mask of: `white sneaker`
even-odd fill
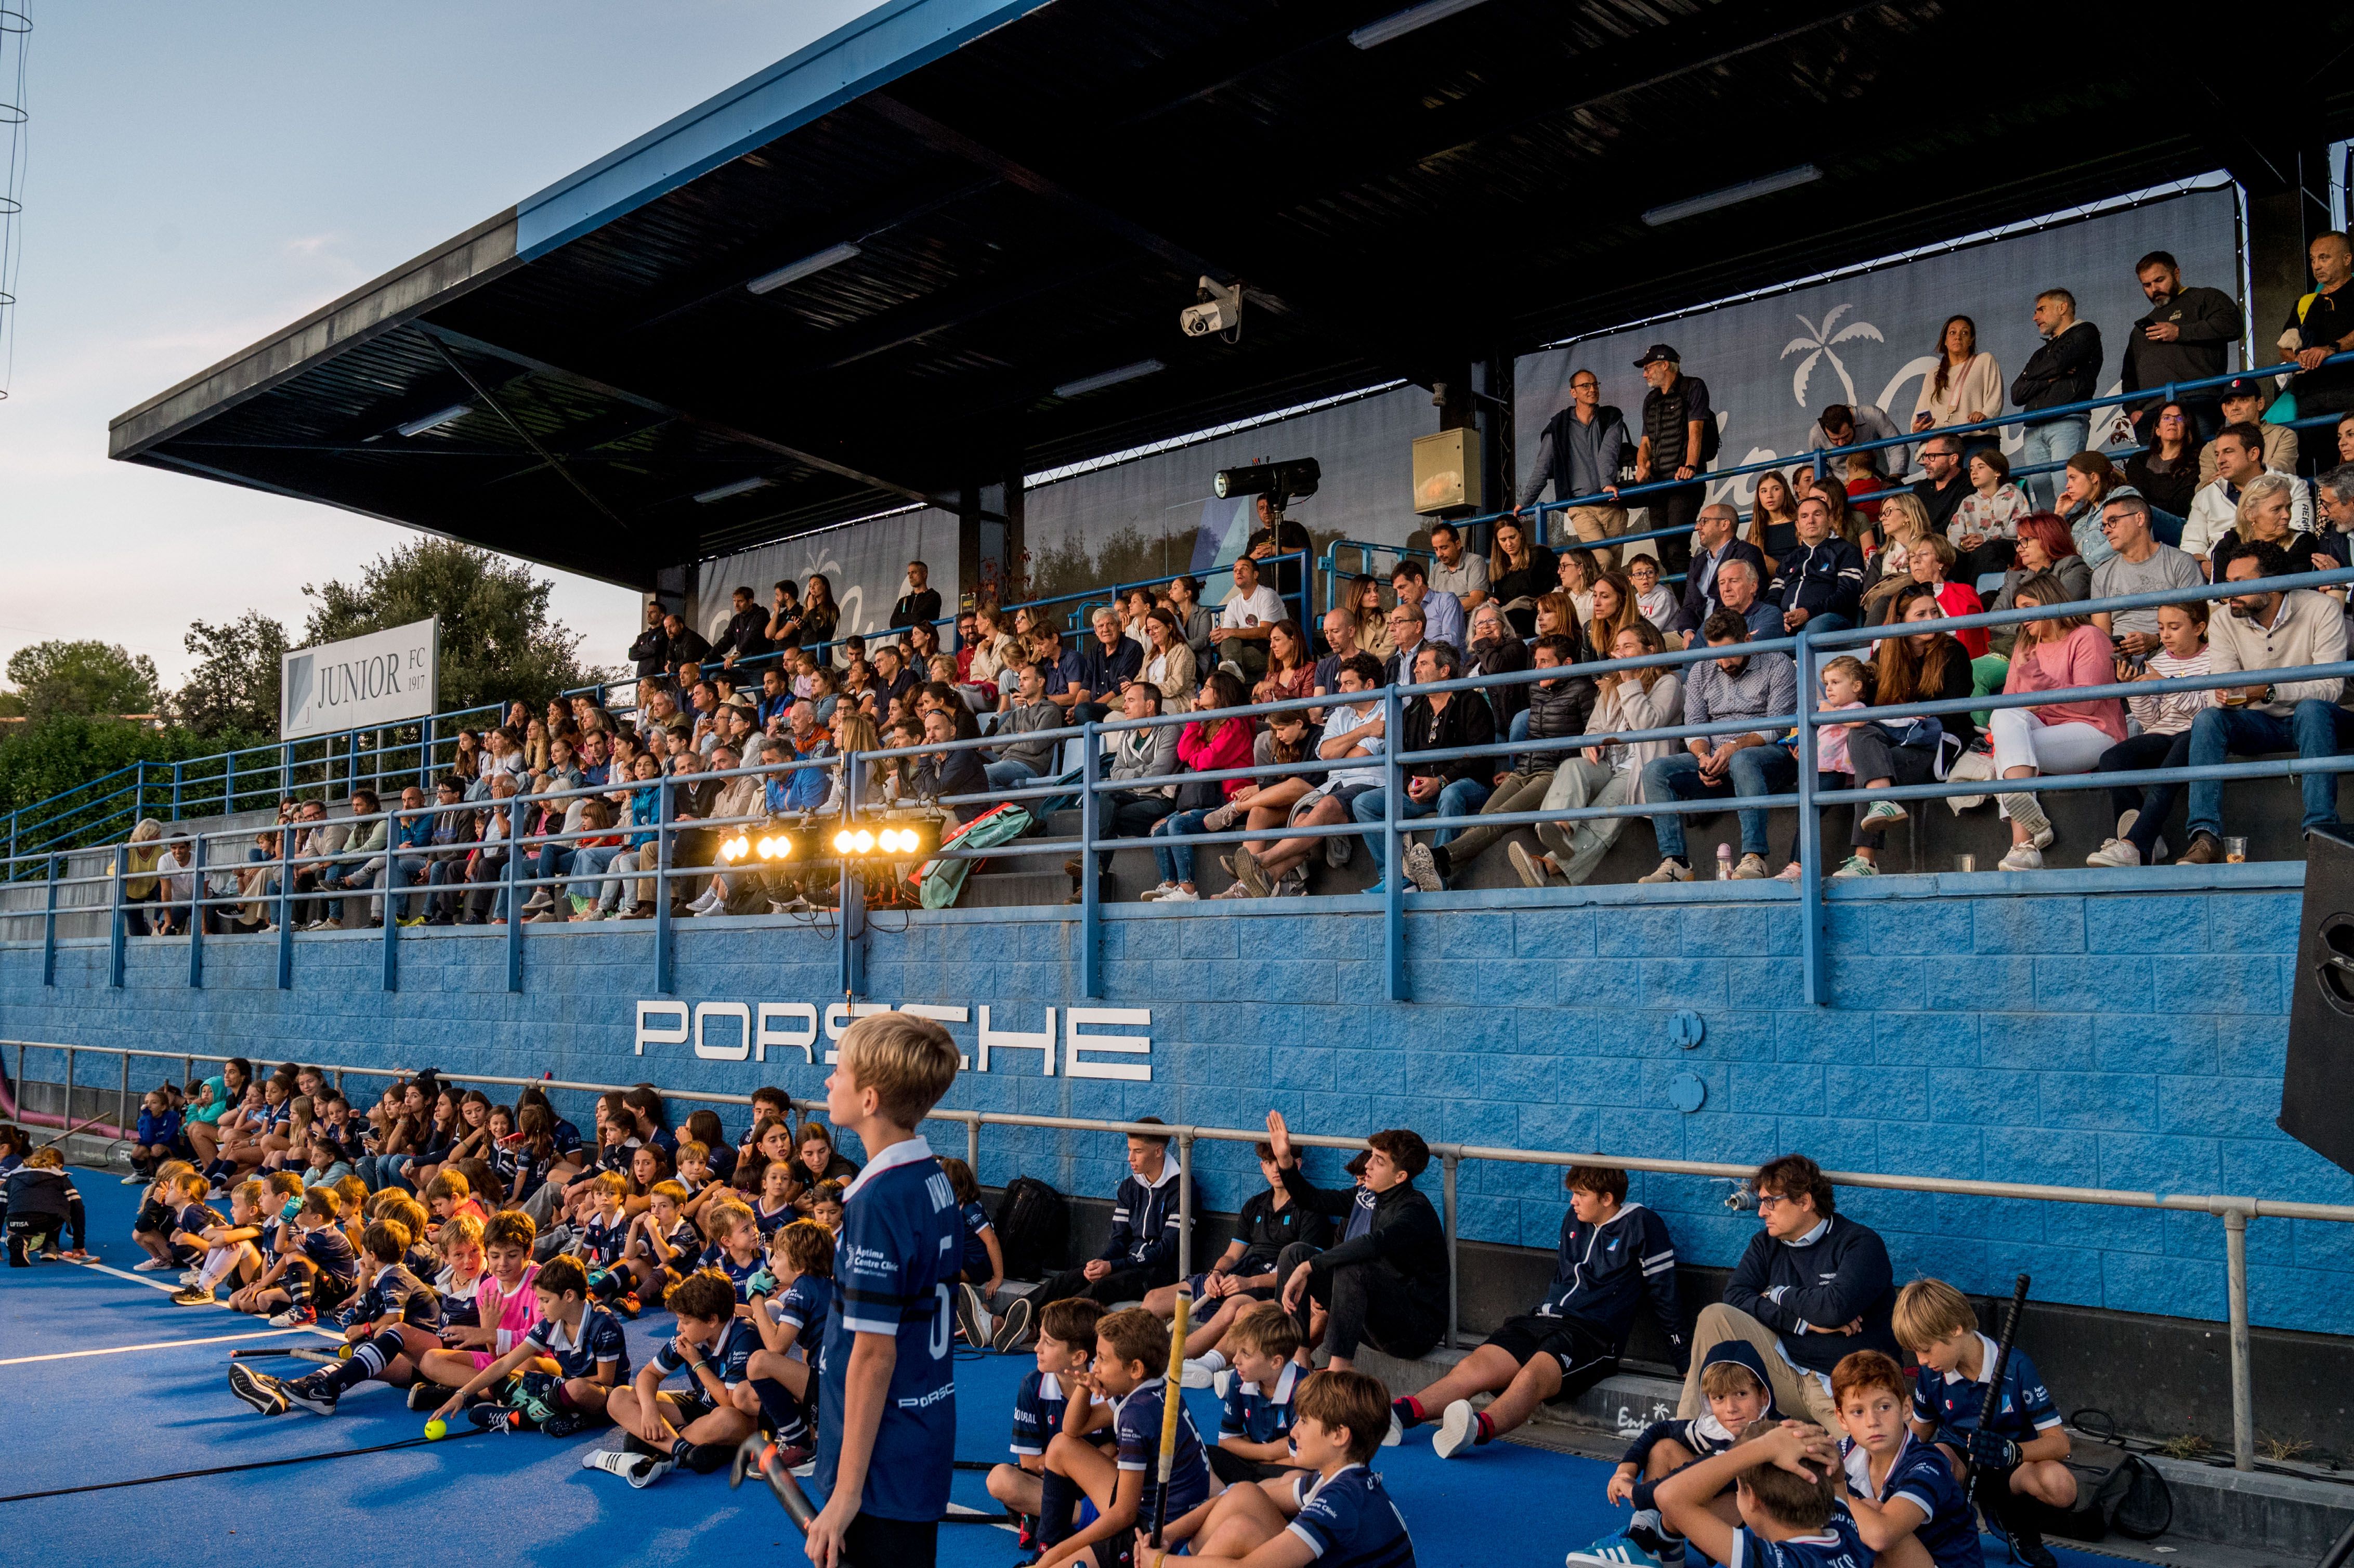
[[[2086,865],[2091,866],[2124,868],[2137,867],[2142,863],[2138,851],[2128,839],[2117,838],[2109,841],[2086,858]]]
[[[2032,843],[2015,844],[1999,862],[1999,868],[2005,871],[2017,872],[2043,869],[2044,863],[2041,850]]]
[[[1998,795],[1998,801],[2009,820],[2026,828],[2030,834],[2032,846],[2039,851],[2053,842],[2053,830],[2034,795],[2024,792],[2008,792]]]
[[[1420,891],[1433,893],[1444,890],[1444,883],[1436,867],[1435,858],[1428,845],[1416,842],[1408,845],[1404,855],[1404,866],[1407,879]]]
[[[1681,864],[1671,857],[1663,858],[1659,867],[1652,873],[1638,879],[1638,883],[1648,885],[1659,885],[1673,883],[1690,883],[1694,876],[1690,865]]]
[[[1834,879],[1847,879],[1873,876],[1881,874],[1875,863],[1863,859],[1860,854],[1851,854],[1843,861],[1841,864],[1832,874]]]
[[[1797,861],[1793,859],[1774,879],[1788,883],[1796,884],[1801,881],[1804,874],[1802,864]]]
[[[2117,839],[2122,840],[2129,837],[2133,828],[2137,822],[2140,813],[2138,807],[2124,811],[2117,819],[2115,835]]]
[[[1175,903],[1199,901],[1200,895],[1197,891],[1184,888],[1181,886],[1174,886],[1161,895],[1159,901]]]
[[[1441,1416],[1439,1430],[1433,1438],[1432,1450],[1439,1458],[1450,1458],[1472,1446],[1477,1434],[1477,1418],[1469,1400],[1457,1400],[1447,1406]]]
[[[1213,1387],[1215,1378],[1215,1371],[1200,1359],[1189,1358],[1182,1361],[1182,1386],[1188,1389],[1208,1389]]]
[[[1178,884],[1164,881],[1154,887],[1144,890],[1140,895],[1140,901],[1156,901],[1166,897],[1170,894],[1177,889]]]
[[[1883,800],[1875,802],[1868,808],[1858,824],[1865,832],[1879,832],[1908,821],[1908,813],[1902,805],[1894,801]]]
[[[151,1178],[134,1172],[121,1179],[120,1184],[126,1186],[135,1186],[147,1183]]]
[[[1235,1369],[1229,1367],[1219,1371],[1213,1375],[1212,1383],[1213,1392],[1222,1403],[1229,1397],[1238,1378],[1238,1373]]]
[[[175,1266],[169,1262],[151,1256],[133,1266],[133,1273],[159,1273],[168,1271]]]
[[[1744,853],[1733,872],[1733,878],[1740,880],[1766,879],[1772,875],[1763,856],[1755,853]]]
[[[1389,1427],[1380,1446],[1384,1447],[1396,1446],[1403,1443],[1404,1428],[1394,1410],[1390,1414]]]
[[[608,1449],[583,1453],[580,1463],[582,1468],[604,1471],[629,1479],[633,1486],[641,1487],[648,1483],[640,1478],[642,1472],[654,1466],[657,1462],[652,1457],[621,1449]]]

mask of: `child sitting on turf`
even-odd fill
[[[1839,1494],[1840,1457],[1828,1433],[1808,1423],[1755,1423],[1726,1451],[1698,1461],[1662,1480],[1656,1495],[1665,1523],[1714,1561],[1734,1568],[1862,1568],[1873,1562]],[[1727,1522],[1712,1505],[1727,1484],[1734,1485],[1739,1523]]]
[[[462,1383],[434,1414],[444,1423],[459,1414],[475,1395],[504,1382],[511,1372],[523,1372],[505,1402],[476,1404],[469,1414],[477,1427],[519,1429],[534,1425],[550,1436],[567,1437],[604,1421],[610,1394],[627,1382],[629,1372],[627,1342],[620,1320],[588,1298],[587,1274],[578,1258],[561,1255],[542,1266],[533,1285],[540,1319],[514,1348]]]
[[[175,1271],[185,1266],[171,1245],[170,1237],[179,1208],[178,1196],[181,1180],[197,1169],[186,1160],[167,1160],[157,1167],[133,1223],[133,1240],[150,1255],[132,1268],[136,1274]]]
[[[409,1406],[412,1410],[436,1408],[477,1372],[485,1370],[516,1347],[538,1319],[534,1285],[540,1266],[531,1259],[535,1229],[529,1216],[511,1209],[494,1214],[482,1231],[482,1273],[475,1279],[472,1321],[443,1325],[441,1348],[429,1350],[419,1360],[419,1382],[412,1386]]]
[[[938,1157],[940,1169],[949,1179],[963,1228],[956,1310],[958,1328],[968,1344],[977,1350],[990,1348],[997,1326],[991,1308],[1003,1284],[1002,1253],[994,1228],[982,1203],[976,1177],[967,1162],[955,1157]]]
[[[801,1217],[794,1205],[795,1185],[790,1165],[783,1160],[769,1162],[763,1171],[758,1192],[752,1202],[752,1211],[764,1241],[784,1226]]]
[[[2026,1502],[2040,1502],[2062,1510],[2072,1506],[2077,1497],[2077,1479],[2064,1463],[2072,1444],[2041,1376],[2024,1349],[2015,1344],[2004,1367],[2003,1383],[1991,1421],[1983,1418],[1988,1379],[1998,1348],[1981,1330],[1967,1298],[1953,1286],[1935,1278],[1913,1281],[1899,1292],[1891,1317],[1897,1341],[1920,1362],[1913,1395],[1913,1432],[1937,1446],[1957,1475],[1966,1453],[1976,1473],[1976,1495],[1994,1500],[1993,1510],[2020,1557],[2033,1568],[2048,1568],[2055,1560],[2044,1546]]]
[[[592,1177],[588,1205],[565,1252],[581,1260],[589,1279],[592,1297],[622,1309],[626,1317],[634,1318],[640,1309],[635,1300],[620,1307],[632,1277],[617,1267],[630,1231],[625,1209],[630,1180],[619,1172],[608,1171]]]
[[[375,1195],[367,1205],[369,1222],[389,1219],[399,1224],[411,1240],[401,1262],[419,1280],[430,1279],[442,1266],[440,1256],[427,1238],[431,1221],[426,1210],[411,1193],[398,1188],[389,1188]]]
[[[1218,1387],[1222,1397],[1233,1380],[1216,1377],[1233,1364],[1223,1340],[1234,1323],[1255,1304],[1274,1299],[1279,1283],[1275,1269],[1285,1247],[1297,1244],[1320,1248],[1327,1245],[1331,1228],[1325,1217],[1293,1201],[1282,1180],[1271,1143],[1261,1141],[1254,1147],[1267,1188],[1246,1198],[1238,1215],[1234,1238],[1211,1269],[1190,1279],[1194,1319],[1186,1340],[1184,1382],[1187,1387]],[[1142,1304],[1164,1318],[1173,1315],[1176,1285],[1147,1292]]]
[[[1833,1369],[1832,1392],[1846,1436],[1840,1445],[1845,1468],[1836,1478],[1861,1540],[1888,1568],[1930,1563],[1936,1568],[1984,1568],[1975,1514],[1939,1450],[1907,1429],[1906,1415],[1912,1394],[1896,1362],[1882,1352],[1864,1350],[1844,1357]]]
[[[451,1166],[445,1166],[432,1179],[424,1191],[425,1204],[432,1217],[434,1229],[461,1214],[469,1215],[480,1222],[487,1220],[489,1210],[475,1197],[469,1179],[460,1171]]]
[[[32,1151],[5,1179],[5,1230],[10,1267],[22,1267],[51,1253],[58,1240],[70,1231],[72,1245],[61,1255],[77,1262],[87,1258],[86,1217],[82,1200],[64,1169],[63,1154],[52,1146]]]
[[[373,1277],[340,1317],[350,1351],[346,1359],[300,1378],[284,1382],[233,1362],[228,1378],[233,1393],[261,1414],[273,1416],[296,1406],[322,1415],[334,1415],[341,1396],[364,1382],[379,1379],[394,1386],[407,1386],[424,1355],[440,1347],[440,1307],[439,1297],[403,1263],[412,1241],[405,1226],[394,1220],[380,1220],[368,1226],[364,1238]]]
[[[737,1311],[748,1317],[761,1345],[751,1358],[749,1395],[754,1414],[764,1414],[778,1444],[793,1464],[805,1463],[812,1447],[810,1423],[813,1406],[815,1361],[834,1302],[834,1241],[832,1234],[811,1220],[796,1219],[770,1237],[768,1266],[749,1281],[750,1301]]]
[[[762,1266],[763,1249],[758,1224],[749,1208],[731,1200],[716,1203],[705,1215],[706,1233],[712,1239],[697,1260],[697,1267],[716,1267],[727,1274],[737,1287],[739,1301],[749,1301],[748,1282]]]
[[[196,1172],[179,1177],[176,1195],[177,1206],[167,1238],[173,1258],[184,1270],[193,1267],[208,1247],[204,1238],[207,1232],[227,1225],[227,1220],[207,1202],[212,1184],[203,1172]]]
[[[209,1228],[202,1234],[207,1247],[191,1282],[170,1298],[175,1306],[214,1305],[216,1287],[225,1279],[234,1277],[240,1287],[258,1278],[264,1266],[258,1245],[263,1236],[269,1214],[269,1188],[262,1179],[248,1179],[231,1192],[231,1213],[228,1225]]]
[[[296,1235],[256,1283],[253,1311],[275,1313],[268,1319],[273,1328],[306,1327],[315,1323],[319,1310],[338,1308],[357,1287],[358,1255],[339,1225],[343,1202],[333,1189],[309,1189],[293,1223]]]
[[[1034,1350],[1035,1365],[1018,1387],[1013,1405],[1011,1449],[1015,1462],[995,1466],[987,1476],[988,1493],[1016,1516],[1023,1551],[1034,1550],[1045,1450],[1053,1439],[1066,1430],[1066,1414],[1074,1395],[1080,1399],[1083,1418],[1093,1397],[1083,1390],[1083,1380],[1097,1338],[1097,1329],[1108,1308],[1088,1298],[1069,1298],[1048,1303],[1039,1317]]]
[[[648,1208],[631,1220],[618,1271],[630,1279],[629,1290],[647,1307],[663,1306],[667,1290],[692,1269],[703,1243],[692,1222],[682,1216],[688,1192],[675,1179],[656,1181],[647,1192]]]
[[[442,1265],[429,1281],[442,1306],[441,1326],[445,1334],[454,1327],[470,1326],[475,1321],[475,1298],[485,1272],[482,1249],[483,1222],[472,1213],[461,1213],[443,1222],[435,1233],[434,1246]]]
[[[843,1225],[844,1193],[844,1183],[835,1179],[817,1183],[810,1193],[811,1217],[824,1226],[839,1239]]]
[[[1261,1302],[1240,1315],[1225,1336],[1225,1350],[1235,1377],[1225,1398],[1216,1447],[1207,1456],[1214,1475],[1227,1484],[1273,1480],[1293,1467],[1287,1439],[1295,1419],[1294,1401],[1298,1383],[1306,1372],[1294,1359],[1303,1341],[1297,1320],[1276,1302]]]
[[[670,1293],[675,1335],[638,1373],[633,1385],[614,1390],[606,1410],[624,1436],[617,1447],[583,1455],[582,1467],[624,1476],[635,1489],[650,1486],[680,1464],[703,1474],[727,1465],[741,1440],[754,1431],[755,1419],[737,1406],[737,1393],[748,1379],[748,1366],[761,1343],[754,1326],[737,1318],[733,1283],[716,1270],[701,1270],[680,1282]],[[688,1375],[689,1388],[678,1393],[660,1392],[663,1382],[682,1372]]]
[[[1654,1496],[1658,1483],[1691,1462],[1728,1449],[1755,1422],[1778,1420],[1761,1353],[1745,1340],[1729,1340],[1711,1348],[1702,1363],[1700,1384],[1710,1406],[1707,1414],[1693,1419],[1654,1421],[1631,1443],[1607,1485],[1605,1497],[1611,1503],[1631,1502],[1637,1511],[1624,1532],[1606,1537],[1568,1559],[1571,1564],[1655,1562],[1664,1568],[1675,1568],[1686,1561],[1684,1539],[1664,1526]],[[1720,1518],[1737,1523],[1729,1498],[1715,1499]]]
[[[1170,1326],[1140,1306],[1110,1313],[1098,1321],[1092,1371],[1073,1376],[1074,1386],[1101,1393],[1110,1404],[1116,1451],[1113,1457],[1067,1429],[1048,1444],[1041,1490],[1038,1568],[1057,1568],[1070,1562],[1111,1568],[1140,1522],[1153,1518],[1161,1488],[1157,1466],[1161,1441]],[[1169,1489],[1168,1515],[1178,1518],[1201,1504],[1212,1489],[1213,1478],[1197,1430],[1181,1401]],[[1076,1531],[1071,1530],[1073,1510],[1081,1495],[1093,1504],[1097,1517]]]
[[[123,1179],[124,1185],[135,1185],[151,1180],[154,1169],[178,1154],[181,1143],[182,1115],[174,1107],[168,1086],[148,1091],[143,1097],[130,1157],[133,1174]]]
[[[1300,1468],[1257,1486],[1232,1486],[1209,1502],[1170,1522],[1164,1540],[1193,1542],[1190,1563],[1244,1564],[1257,1568],[1413,1568],[1414,1547],[1403,1517],[1370,1465],[1389,1428],[1389,1393],[1380,1380],[1358,1372],[1324,1370],[1301,1379],[1292,1435]],[[1160,1568],[1161,1558],[1150,1550],[1149,1525],[1137,1525],[1133,1557],[1138,1568]]]

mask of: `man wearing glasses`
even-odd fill
[[[1539,500],[1548,481],[1553,484],[1556,501],[1615,494],[1622,467],[1630,461],[1635,446],[1619,408],[1601,403],[1598,376],[1588,368],[1574,371],[1570,382],[1571,402],[1548,422],[1541,438],[1531,476],[1523,486],[1515,516]],[[1591,546],[1629,531],[1628,509],[1613,503],[1574,505],[1566,514],[1578,539]],[[1617,552],[1605,546],[1594,551],[1604,571],[1615,567]]]
[[[1940,435],[1925,441],[1920,452],[1920,461],[1926,477],[1911,487],[1926,510],[1931,531],[1945,533],[1962,500],[1973,492],[1962,470],[1960,443],[1955,437]]]
[[[1428,642],[1424,611],[1417,604],[1401,601],[1390,610],[1385,619],[1388,634],[1394,651],[1384,667],[1384,684],[1398,684],[1411,682],[1416,656]]]
[[[2205,580],[2198,562],[2185,552],[2158,541],[2151,531],[2151,513],[2146,498],[2132,486],[2119,486],[2105,497],[2100,520],[2104,536],[2115,554],[2093,568],[2091,593],[2095,600],[2198,586]],[[2115,639],[2120,654],[2138,662],[2160,647],[2157,609],[2094,613],[2094,625]]]

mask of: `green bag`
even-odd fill
[[[1031,830],[1034,820],[1021,805],[1010,802],[998,807],[943,835],[941,849],[976,850],[990,847],[1021,837]],[[934,909],[953,906],[975,862],[970,858],[934,859],[926,863],[917,874],[922,907]]]

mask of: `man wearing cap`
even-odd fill
[[[1885,411],[1874,405],[1834,403],[1825,406],[1809,432],[1807,450],[1836,450],[1861,442],[1896,439],[1902,433]],[[1908,449],[1903,445],[1878,449],[1870,453],[1875,471],[1886,479],[1900,476],[1906,471]],[[1844,481],[1844,467],[1826,470]]]
[[[2260,417],[2272,399],[2268,383],[2255,377],[2239,376],[2222,385],[2217,395],[2223,424],[2244,424],[2257,427],[2263,434],[2263,460],[2264,468],[2292,474],[2296,470],[2298,454],[2298,432],[2287,426],[2262,422]],[[2201,486],[2211,484],[2217,477],[2216,440],[2210,438],[2200,452],[2198,483]]]
[[[1538,445],[1534,465],[1514,510],[1515,517],[1540,499],[1547,482],[1552,482],[1557,502],[1579,496],[1615,496],[1621,467],[1630,460],[1637,444],[1617,408],[1601,403],[1598,375],[1581,366],[1570,377],[1571,402],[1549,420]],[[1579,541],[1596,546],[1596,560],[1606,571],[1616,565],[1616,553],[1603,542],[1629,531],[1628,511],[1624,506],[1587,504],[1568,508],[1567,518]]]
[[[1705,382],[1681,374],[1678,351],[1664,344],[1654,344],[1636,364],[1649,387],[1642,408],[1642,433],[1636,457],[1637,483],[1672,479],[1678,486],[1648,497],[1653,526],[1670,531],[1654,542],[1666,576],[1681,573],[1690,563],[1690,533],[1705,495],[1705,484],[1698,482],[1710,458],[1715,436],[1714,416]]]
[[[2243,332],[2243,319],[2236,301],[2218,288],[2183,286],[2175,257],[2162,249],[2146,255],[2137,265],[2137,279],[2152,308],[2132,324],[2124,352],[2121,389],[2127,392],[2161,388],[2169,384],[2212,379],[2225,373],[2228,350]],[[2225,420],[2212,391],[2200,391],[2179,398],[2200,441],[2211,440]],[[2152,398],[2132,408],[2129,416],[2145,441],[2152,438],[2161,398]]]

